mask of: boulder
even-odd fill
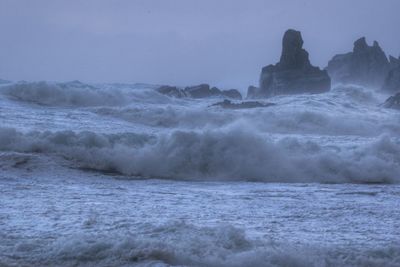
[[[237,103],[233,103],[232,101],[228,100],[225,99],[224,101],[216,103],[210,106],[219,106],[226,109],[247,109],[254,108],[267,107],[275,105],[274,103],[263,103],[256,101],[248,101]]]
[[[400,111],[400,93],[397,93],[397,94],[388,98],[383,105],[386,108],[399,109]]]
[[[329,91],[331,86],[331,81],[326,71],[320,69],[311,65],[308,52],[303,47],[303,41],[300,31],[289,30],[285,32],[282,43],[282,52],[280,60],[276,65],[269,65],[263,68],[260,77],[260,84],[259,88],[251,86],[248,90],[248,97],[253,98],[271,97],[277,95],[297,94],[304,93],[321,93]]]
[[[381,87],[389,71],[397,64],[394,60],[390,63],[384,52],[379,45],[377,41],[374,41],[373,45],[369,46],[366,41],[365,36],[355,41],[353,51],[345,54],[336,55],[330,60],[326,69],[331,77],[333,82],[348,84],[348,83],[377,88]]]

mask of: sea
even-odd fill
[[[139,84],[88,84],[77,81],[67,82],[3,82],[0,86],[0,266],[237,266],[328,267],[345,266],[394,267],[400,265],[400,111],[381,107],[388,95],[376,90],[353,85],[336,85],[328,94],[277,96],[257,101],[276,105],[247,109],[225,109],[214,104],[224,100],[220,98],[195,99],[170,97],[156,92],[157,85]]]

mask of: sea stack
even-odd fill
[[[400,64],[399,66],[390,70],[386,77],[382,88],[384,91],[391,92],[400,92]]]
[[[377,41],[374,41],[373,45],[369,46],[366,41],[365,37],[363,37],[354,42],[354,46],[353,51],[346,54],[340,54],[333,57],[328,64],[327,70],[333,81],[333,82],[347,84],[351,83],[374,88],[381,88],[389,71],[397,65],[397,59],[391,57],[391,63],[389,60]]]
[[[248,98],[260,98],[269,97],[277,95],[282,95],[308,93],[321,93],[329,91],[331,86],[331,80],[327,72],[311,65],[308,52],[303,47],[303,40],[300,32],[295,30],[290,29],[285,32],[282,44],[283,47],[280,62],[275,65],[269,65],[263,68],[261,74],[259,88],[253,87],[249,88],[248,93]]]

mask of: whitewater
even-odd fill
[[[350,85],[336,85],[328,94],[277,96],[259,101],[272,106],[235,110],[212,105],[224,98],[193,99],[168,97],[157,92],[157,85],[137,84],[87,84],[80,82],[4,82],[0,86],[0,266],[400,266],[400,123],[400,112],[380,106],[389,96],[376,90]]]

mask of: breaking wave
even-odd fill
[[[72,107],[112,106],[121,105],[125,105],[139,100],[143,101],[148,100],[160,102],[165,101],[167,98],[157,93],[152,86],[139,85],[140,90],[134,86],[116,87],[110,86],[97,86],[86,84],[76,81],[62,83],[48,82],[43,81],[41,82],[22,82],[6,85],[0,88],[0,92],[5,95],[14,100],[42,105],[49,106]]]
[[[0,150],[28,153],[43,153],[66,158],[75,163],[76,168],[87,168],[107,172],[111,171],[130,176],[142,178],[156,178],[186,180],[228,180],[275,182],[311,182],[334,183],[400,183],[400,138],[383,135],[377,138],[349,139],[338,141],[291,136],[275,138],[238,127],[199,132],[191,131],[174,131],[170,133],[149,135],[128,133],[114,134],[99,134],[91,132],[75,132],[71,131],[22,133],[14,129],[0,128]]]

